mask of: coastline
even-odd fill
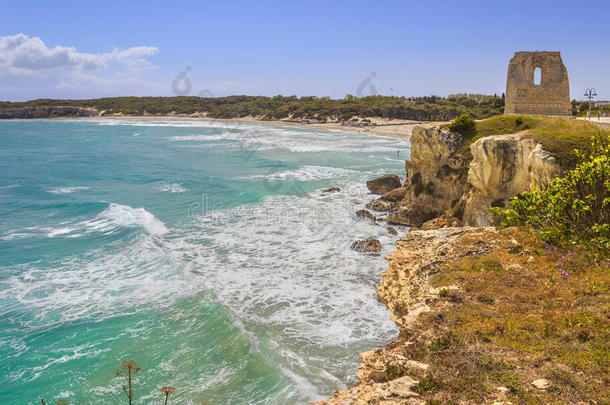
[[[414,127],[426,123],[433,123],[418,121],[376,118],[371,118],[371,121],[378,125],[367,127],[353,127],[342,125],[336,122],[328,123],[323,123],[301,124],[300,122],[284,120],[261,120],[251,117],[223,119],[219,119],[206,117],[198,117],[167,115],[163,116],[144,116],[127,115],[123,116],[110,116],[88,117],[89,118],[115,120],[138,120],[161,121],[219,122],[230,123],[240,123],[244,124],[268,126],[321,130],[327,130],[347,132],[368,133],[377,135],[410,138]]]

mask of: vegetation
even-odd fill
[[[389,367],[388,380],[415,373],[420,382],[413,388],[427,403],[477,403],[508,402],[518,404],[604,403],[610,396],[610,331],[607,315],[610,311],[608,263],[589,263],[585,260],[576,259],[559,269],[558,263],[566,252],[553,251],[536,236],[524,229],[504,228],[500,235],[490,232],[488,236],[466,235],[456,245],[458,259],[446,262],[432,276],[430,281],[440,292],[436,302],[427,302],[432,311],[421,314],[403,338],[406,343],[401,352],[403,357],[429,364],[429,370],[421,372]],[[535,388],[531,382],[541,378],[547,379],[550,384],[546,389]],[[487,249],[480,249],[482,241],[488,242]],[[576,258],[586,258],[576,252],[572,252]]]
[[[116,376],[121,376],[126,378],[127,384],[122,385],[123,392],[127,395],[129,405],[132,405],[132,401],[135,393],[132,389],[132,381],[133,377],[140,369],[137,363],[133,360],[126,360],[122,362],[120,369],[116,371]]]
[[[573,168],[578,160],[575,150],[589,150],[591,137],[600,131],[598,127],[593,124],[578,120],[555,117],[502,115],[474,122],[474,130],[466,117],[459,117],[447,126],[454,129],[463,135],[464,141],[461,152],[466,156],[471,158],[470,151],[470,145],[479,139],[490,135],[507,134],[522,132],[528,137],[534,139],[542,144],[545,150],[549,151],[564,168]],[[610,135],[610,131],[605,130],[600,133],[605,136]]]
[[[107,115],[119,113],[130,115],[141,115],[145,114],[160,115],[173,113],[180,114],[190,114],[202,112],[213,118],[234,118],[250,116],[265,119],[317,119],[321,121],[332,120],[349,120],[355,117],[379,117],[391,119],[432,120],[447,121],[465,113],[475,118],[484,118],[503,113],[505,97],[471,94],[457,94],[445,98],[436,96],[418,97],[371,96],[359,98],[349,95],[342,99],[332,99],[328,97],[316,97],[276,96],[272,97],[254,96],[234,96],[213,98],[191,97],[121,97],[79,100],[64,100],[42,99],[23,102],[0,102],[0,108],[56,106],[91,107]]]
[[[507,210],[497,208],[491,209],[501,216],[504,226],[525,225],[533,228],[539,232],[542,240],[554,246],[577,243],[602,260],[610,257],[610,147],[607,137],[598,136],[593,138],[589,154],[578,152],[579,162],[574,169],[570,170],[562,177],[555,179],[543,190],[536,189],[519,194],[511,200],[511,208]]]

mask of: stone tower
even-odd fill
[[[569,92],[569,84],[567,72],[559,52],[516,52],[509,64],[507,81],[505,107],[505,114],[529,114],[571,116],[571,106]],[[539,84],[535,83],[535,71],[539,67],[541,75]]]

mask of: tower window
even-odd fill
[[[535,85],[539,85],[541,84],[542,72],[540,67],[536,67],[534,71],[534,83]]]

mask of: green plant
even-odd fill
[[[575,168],[569,171],[563,176],[552,180],[548,186],[541,190],[537,189],[519,194],[510,201],[511,209],[492,208],[492,212],[500,216],[502,225],[506,226],[519,225],[526,225],[538,230],[542,240],[553,245],[567,244],[577,240],[586,248],[604,258],[610,256],[610,148],[607,138],[599,134],[593,138],[589,155],[577,151],[578,162]]]
[[[463,135],[467,135],[472,134],[475,130],[476,125],[474,120],[467,114],[463,114],[458,117],[451,123],[448,126],[449,129],[454,132],[457,132]]]
[[[523,122],[523,117],[519,116],[515,118],[515,125],[518,126],[519,126],[523,125],[524,121]]]
[[[133,377],[140,369],[137,363],[133,360],[126,360],[122,362],[120,369],[116,371],[116,376],[125,378],[128,383],[122,385],[123,392],[127,395],[129,405],[131,405],[135,393],[132,389],[132,381]]]

